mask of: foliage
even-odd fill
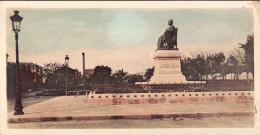
[[[73,84],[75,70],[74,70],[69,67],[67,68],[66,65],[61,65],[60,63],[54,62],[56,63],[49,63],[44,65],[43,70],[43,75],[46,80],[45,82],[47,87],[50,88],[65,88],[66,84],[66,76],[67,75],[68,88],[69,87]],[[66,74],[66,70],[67,70],[67,74]]]
[[[227,59],[223,52],[218,53],[205,55],[202,53],[195,55],[192,56],[194,57],[182,58],[181,63],[182,72],[185,76],[187,80],[208,80],[210,74],[211,78],[211,79],[215,79],[217,77],[221,77],[226,80],[226,74],[231,74],[232,78],[235,79],[239,79],[238,76],[243,72],[247,72],[247,79],[248,77],[248,73],[251,72],[254,76],[254,35],[252,34],[253,35],[248,35],[247,40],[248,41],[244,44],[239,43],[241,49],[235,49],[235,53],[234,51]]]
[[[133,75],[129,75],[128,83],[133,84],[135,84],[135,82],[140,82],[144,81],[143,78],[143,76],[141,75],[135,74],[131,74]]]
[[[238,79],[238,75],[242,73],[243,71],[243,67],[242,67],[240,62],[239,62],[238,58],[231,54],[228,58],[227,61],[227,73],[230,73],[232,78],[234,79]],[[233,73],[233,77],[232,75]]]
[[[193,58],[187,57],[189,58],[182,58],[181,63],[182,72],[185,76],[187,80],[208,80],[210,74],[211,78],[211,79],[215,79],[217,77],[221,77],[225,79],[227,74],[232,73],[236,74],[237,75],[242,73],[240,69],[242,68],[238,65],[238,60],[232,54],[227,60],[225,54],[221,52],[220,53],[210,54],[209,53],[206,57],[203,53],[199,54],[193,56]]]
[[[13,97],[15,88],[15,64],[13,63],[8,63],[7,66],[7,96],[9,97]]]
[[[148,68],[145,73],[145,77],[147,81],[148,80],[153,76],[154,71],[154,67],[150,68]]]
[[[123,68],[122,70],[118,70],[114,73],[113,74],[112,76],[115,77],[115,83],[123,83],[126,79],[127,77],[125,76],[129,73],[125,72],[124,72]]]
[[[112,73],[112,69],[110,67],[101,65],[103,66],[97,66],[95,67],[93,76],[91,80],[91,83],[94,84],[99,84],[103,85],[112,84],[128,84],[126,83],[134,84],[135,82],[139,82],[144,81],[142,75],[134,74],[129,74],[122,69],[123,70],[117,70],[115,73],[111,74]]]
[[[25,66],[28,64],[21,63],[20,64],[19,66],[21,86],[22,91],[27,91],[30,89],[34,90],[42,86],[41,69],[41,67],[37,65],[30,63],[29,64],[31,64],[35,66],[37,68],[38,72],[33,72],[29,69],[32,67],[27,66],[29,67]],[[8,97],[12,97],[14,93],[15,88],[16,70],[16,63],[9,63],[11,62],[7,63],[7,91]]]
[[[245,71],[247,72],[247,79],[248,77],[248,73],[251,72],[254,76],[254,35],[252,34],[253,35],[248,35],[247,38],[247,42],[245,44],[239,43],[240,47],[241,48],[245,51],[244,52],[242,56],[244,64]]]
[[[106,66],[102,66],[104,65],[100,66],[96,66],[94,70],[93,79],[92,78],[93,83],[102,84],[108,84],[113,82],[113,80],[111,80],[111,75],[112,69],[110,67]]]

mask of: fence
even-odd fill
[[[106,94],[99,94],[91,93],[87,96],[86,103],[108,104],[114,104],[112,105],[121,104],[146,104],[167,103],[195,103],[204,102],[208,103],[213,102],[235,102],[252,103],[254,100],[254,92],[252,91],[224,91],[220,92],[176,92],[154,93],[118,93],[114,94],[110,93]]]
[[[93,85],[92,88],[97,94],[100,93],[145,93],[170,92],[196,92],[217,91],[253,91],[254,89],[254,84],[253,82],[241,81],[214,81],[216,82],[211,81],[213,82],[201,83],[190,83],[170,84],[141,84],[131,85],[127,84],[121,85]]]

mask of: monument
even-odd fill
[[[181,69],[181,64],[180,62],[182,54],[179,50],[177,46],[177,36],[178,28],[173,27],[173,20],[169,20],[168,23],[169,26],[165,31],[163,35],[159,37],[157,45],[157,50],[155,50],[155,52],[153,56],[153,58],[155,62],[155,67],[153,76],[151,78],[149,83],[154,83],[158,84],[163,83],[163,84],[168,83],[187,83],[185,76],[182,74]]]

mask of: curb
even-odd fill
[[[18,123],[35,122],[54,121],[59,121],[78,120],[102,120],[121,119],[136,119],[140,120],[147,119],[160,119],[164,118],[181,117],[193,118],[212,117],[222,117],[229,116],[248,115],[252,115],[255,113],[253,112],[246,112],[242,111],[244,112],[224,112],[204,113],[185,113],[165,114],[152,114],[138,115],[140,114],[134,115],[120,115],[100,116],[57,116],[50,116],[52,117],[46,116],[35,117],[17,118],[10,118],[8,119],[8,123]]]

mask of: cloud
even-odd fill
[[[93,48],[89,49],[85,49],[80,51],[69,52],[61,51],[50,52],[34,55],[20,55],[20,62],[31,62],[36,63],[42,66],[47,63],[54,62],[64,63],[64,59],[66,55],[69,55],[69,62],[70,67],[80,70],[82,73],[82,52],[85,52],[85,56],[86,68],[89,69],[94,68],[98,65],[102,65],[111,67],[113,71],[117,70],[122,69],[130,73],[140,73],[145,71],[145,69],[150,68],[154,65],[153,60],[153,54],[156,48],[156,45],[142,45],[144,46],[132,48],[133,47],[104,50],[98,50]],[[196,54],[201,52],[210,54],[212,53],[223,52],[227,56],[238,46],[237,44],[225,45],[224,44],[220,45],[213,46],[210,44],[187,44],[183,45],[179,45],[180,50],[183,54],[183,56],[191,56],[192,54]],[[7,51],[10,56],[9,61],[15,61],[15,55],[14,51],[7,46]]]
[[[54,62],[64,63],[65,59],[64,59],[66,55],[69,55],[69,66],[73,68],[75,68],[81,71],[82,73],[82,52],[85,52],[85,57],[86,67],[87,69],[91,68],[95,68],[95,66],[99,65],[103,65],[111,67],[113,71],[120,70],[118,69],[123,69],[128,72],[131,73],[136,73],[144,71],[146,71],[144,70],[153,66],[153,61],[152,57],[153,53],[156,48],[154,45],[145,45],[145,46],[134,48],[123,48],[111,50],[106,50],[104,51],[93,49],[94,48],[71,52],[67,51],[68,52],[60,51],[50,52],[34,55],[20,55],[20,62],[31,62],[36,63],[42,66],[47,63]],[[15,61],[15,54],[13,50],[8,47],[7,51],[9,54],[11,58],[9,61]]]
[[[201,44],[197,43],[192,44],[188,43],[190,44],[179,45],[180,50],[183,52],[183,56],[186,57],[190,57],[195,54],[201,53],[201,52],[206,54],[210,54],[222,52],[224,53],[227,58],[235,49],[239,47],[238,44],[239,43],[244,43],[237,40],[236,41],[230,44],[222,44],[220,43],[215,45],[202,43]]]
[[[20,54],[33,55],[40,53],[46,53],[52,51],[76,51],[87,48],[93,48],[101,50],[113,49],[129,47],[137,47],[143,45],[156,44],[158,38],[164,31],[168,27],[167,22],[170,18],[174,19],[174,24],[178,29],[178,42],[190,44],[196,43],[211,44],[232,42],[237,38],[242,38],[251,33],[253,26],[253,21],[252,10],[248,9],[209,9],[205,10],[197,9],[184,9],[172,11],[168,9],[153,10],[151,9],[76,9],[47,9],[30,11],[32,10],[22,9],[20,15],[24,17],[22,24],[22,30],[19,35]],[[7,22],[8,27],[7,34],[7,42],[12,45],[14,42],[14,34],[11,30],[11,22],[8,17]]]

